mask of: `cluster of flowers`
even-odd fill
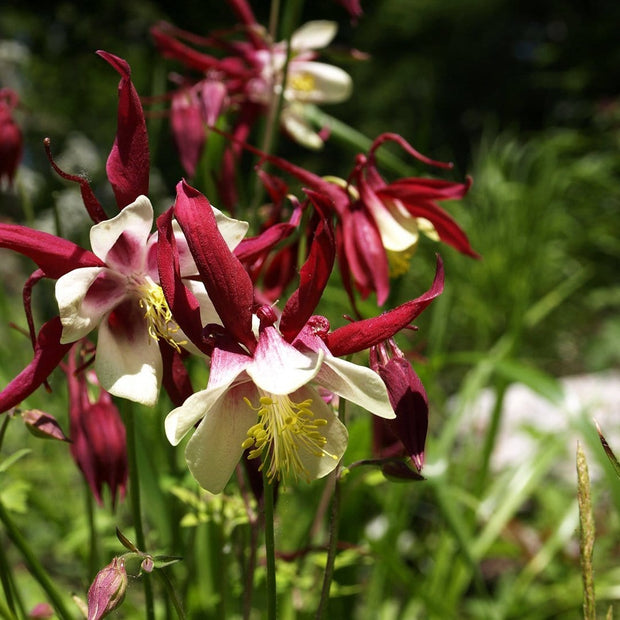
[[[428,417],[428,400],[418,376],[393,340],[443,291],[444,271],[438,256],[435,279],[424,294],[372,318],[362,318],[355,306],[355,296],[375,293],[379,307],[387,301],[391,276],[404,270],[422,232],[475,257],[464,233],[436,201],[463,197],[471,184],[424,178],[406,178],[388,184],[378,172],[376,149],[389,140],[428,166],[446,167],[419,154],[402,137],[387,133],[376,139],[367,153],[358,155],[348,180],[319,176],[278,157],[262,154],[243,141],[253,120],[284,87],[284,129],[308,143],[314,140],[298,113],[298,103],[340,100],[350,89],[349,77],[341,70],[314,61],[312,51],[327,44],[335,31],[321,22],[301,29],[291,39],[292,58],[285,44],[268,42],[244,1],[230,1],[240,17],[248,40],[234,44],[218,36],[208,41],[234,53],[222,59],[195,52],[179,41],[180,31],[159,24],[153,31],[161,50],[204,72],[203,80],[183,83],[171,102],[171,124],[187,173],[192,174],[205,141],[205,125],[213,126],[218,116],[233,109],[239,120],[230,139],[231,156],[247,148],[302,184],[305,197],[292,199],[282,178],[259,172],[273,203],[258,234],[247,238],[248,224],[223,214],[185,180],[178,182],[174,204],[155,219],[149,197],[149,146],[142,104],[132,82],[129,64],[108,52],[97,52],[120,74],[117,135],[105,168],[119,211],[110,219],[85,178],[62,172],[47,150],[52,167],[65,179],[79,183],[85,207],[93,222],[89,251],[63,238],[15,224],[0,223],[0,246],[29,257],[39,266],[24,286],[24,303],[34,350],[33,361],[0,392],[0,411],[9,411],[33,393],[59,365],[69,377],[73,453],[99,501],[103,482],[109,485],[114,496],[125,489],[124,430],[109,394],[150,406],[157,402],[162,385],[175,408],[165,417],[165,435],[174,446],[193,431],[184,451],[189,470],[203,489],[221,493],[239,462],[261,458],[268,480],[310,480],[327,475],[337,466],[347,446],[348,433],[334,406],[338,396],[376,415],[377,454],[409,458],[412,478],[422,468]],[[336,263],[357,319],[332,330],[327,318],[314,313]],[[36,330],[31,311],[32,288],[42,278],[54,279],[59,314]],[[207,388],[194,391],[184,361],[189,355],[202,357],[210,369]],[[342,359],[368,349],[371,368]],[[292,214],[283,217],[285,200],[292,201]],[[296,280],[296,287],[285,303],[280,301]],[[101,391],[93,403],[89,383]],[[95,350],[88,335],[98,330]],[[222,182],[231,182],[224,163]]]

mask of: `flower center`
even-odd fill
[[[395,278],[407,273],[410,264],[410,260],[416,249],[416,244],[411,247],[403,251],[386,250],[389,268],[389,278]]]
[[[286,395],[264,395],[260,396],[260,406],[255,408],[246,397],[246,404],[258,412],[259,421],[247,431],[248,436],[241,446],[245,449],[251,448],[248,458],[258,458],[267,450],[267,457],[260,466],[261,471],[266,464],[267,468],[266,474],[269,480],[280,480],[285,476],[291,476],[296,480],[301,477],[310,483],[311,477],[302,457],[303,452],[313,457],[327,457],[338,460],[336,456],[325,450],[327,440],[319,429],[327,424],[327,419],[315,418],[311,408],[312,398],[296,404]]]
[[[305,73],[300,73],[290,77],[289,85],[293,90],[301,92],[312,92],[315,88],[315,78],[311,74]]]
[[[179,326],[174,322],[171,311],[165,298],[162,288],[147,277],[145,281],[137,286],[140,307],[144,310],[144,316],[147,322],[149,335],[156,341],[163,339],[180,353],[180,345],[187,344],[185,340],[177,342],[174,338],[179,330]]]

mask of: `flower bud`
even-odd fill
[[[371,366],[381,377],[386,385],[392,407],[396,415],[395,419],[390,420],[374,417],[373,422],[373,450],[378,457],[392,457],[405,453],[419,472],[422,468],[424,461],[424,448],[428,425],[428,399],[421,381],[406,358],[391,339],[371,349]]]
[[[16,106],[18,102],[18,96],[12,89],[4,88],[0,90],[0,184],[5,178],[9,186],[11,185],[18,165],[21,159],[23,150],[23,139],[21,130],[12,118],[12,111]]]
[[[56,419],[51,415],[36,409],[23,411],[21,414],[23,421],[30,432],[37,437],[48,439],[56,439],[62,441],[69,441]]]
[[[70,402],[70,415],[71,453],[75,461],[82,472],[98,503],[102,504],[102,492],[104,484],[108,484],[114,505],[118,494],[124,498],[128,472],[125,429],[118,410],[109,394],[98,386],[100,397],[93,403],[89,394],[87,378],[84,372],[76,372],[75,354],[69,357],[69,367],[68,378]]]
[[[88,620],[97,620],[103,618],[120,605],[124,597],[128,581],[127,575],[123,558],[115,557],[110,564],[102,569],[96,576],[88,591]]]

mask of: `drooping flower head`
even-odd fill
[[[439,206],[438,201],[463,198],[472,184],[469,177],[464,184],[430,178],[409,177],[387,183],[377,171],[376,150],[387,141],[394,141],[422,163],[449,170],[453,165],[432,160],[417,151],[398,134],[385,133],[376,138],[366,155],[359,154],[348,181],[331,176],[321,177],[282,158],[267,154],[246,143],[241,146],[297,179],[307,188],[324,196],[337,216],[336,238],[339,266],[344,286],[354,304],[354,288],[365,298],[373,291],[380,306],[386,302],[390,289],[390,278],[404,273],[408,268],[409,260],[416,248],[421,233],[451,246],[463,253],[473,257],[479,256],[471,247],[466,235],[451,216]]]
[[[418,471],[422,469],[424,461],[424,449],[428,425],[428,399],[421,380],[392,338],[370,348],[370,366],[381,376],[387,387],[391,403],[396,415],[393,420],[373,420],[373,450],[378,457],[390,457],[407,454]]]
[[[128,473],[125,429],[118,410],[107,392],[101,388],[92,372],[83,369],[84,356],[89,354],[83,343],[76,343],[70,352],[66,369],[69,397],[69,410],[71,445],[71,453],[98,503],[103,504],[103,486],[108,485],[114,506],[119,495],[122,500],[125,495]]]

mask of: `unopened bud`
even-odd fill
[[[101,570],[96,576],[88,591],[88,620],[98,620],[105,617],[121,603],[124,597],[128,581],[124,560],[123,558],[115,557],[110,564]]]
[[[149,555],[147,555],[143,560],[141,564],[141,567],[143,571],[147,573],[151,573],[153,570],[154,566],[154,562],[153,558]]]
[[[21,414],[23,420],[30,432],[37,437],[48,439],[56,439],[62,441],[69,441],[56,419],[51,415],[36,409],[23,411]]]

